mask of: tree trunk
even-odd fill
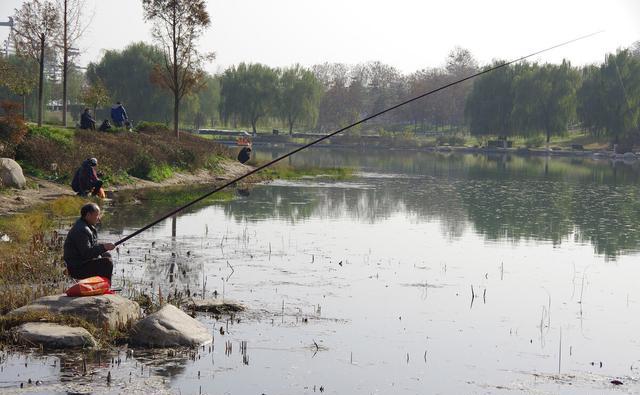
[[[44,83],[44,76],[45,44],[45,37],[43,33],[40,38],[40,48],[39,71],[39,77],[38,100],[38,111],[37,122],[38,126],[42,126],[43,121],[43,117]]]
[[[22,96],[22,117],[26,122],[26,96],[24,93]]]
[[[289,130],[289,135],[292,135],[292,131],[294,123],[294,121],[290,118],[288,122]]]
[[[253,134],[256,135],[257,133],[256,127],[257,121],[257,119],[251,121]]]
[[[179,120],[180,100],[176,93],[174,97],[174,132],[176,139],[179,139]]]
[[[176,139],[179,139],[179,122],[180,88],[178,80],[178,41],[176,29],[177,23],[177,9],[178,5],[175,1],[171,6],[173,15],[172,20],[172,42],[173,48],[172,71],[173,85],[172,89],[174,94],[174,131]]]
[[[62,79],[63,86],[62,107],[62,122],[64,127],[67,127],[67,93],[68,57],[68,53],[69,49],[68,36],[67,27],[68,29],[67,10],[68,0],[64,0],[63,3],[64,10],[63,19],[63,56]],[[95,117],[95,111],[94,114]]]

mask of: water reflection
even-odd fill
[[[541,240],[558,245],[569,239],[593,245],[595,252],[609,258],[638,250],[640,243],[640,198],[637,186],[640,175],[639,164],[613,163],[582,158],[563,158],[469,155],[390,151],[386,152],[336,151],[317,149],[292,157],[292,166],[349,166],[361,171],[360,176],[350,181],[337,183],[312,181],[278,182],[254,188],[249,195],[244,191],[233,200],[214,203],[206,202],[189,210],[195,212],[207,204],[221,205],[228,218],[239,222],[283,219],[293,223],[311,218],[348,218],[355,221],[375,223],[402,212],[418,221],[438,221],[443,235],[450,238],[459,238],[467,231],[473,231],[492,241]],[[139,227],[181,202],[206,190],[206,188],[173,191],[172,198],[154,192],[145,197],[143,204],[120,207],[119,214],[109,220],[109,228],[119,233],[125,228]],[[275,155],[275,152],[259,152],[258,157]]]

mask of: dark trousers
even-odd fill
[[[96,258],[86,261],[79,265],[67,265],[67,269],[71,277],[75,279],[83,279],[95,276],[101,276],[106,278],[111,282],[113,267],[113,262],[109,253],[103,253],[100,258]]]
[[[102,180],[98,180],[90,184],[89,186],[90,189],[88,191],[84,191],[78,192],[78,195],[82,197],[88,196],[89,193],[97,197],[99,189],[103,186],[103,182]]]

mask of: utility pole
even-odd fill
[[[62,72],[63,94],[62,113],[62,117],[63,127],[67,127],[67,86],[68,64],[68,59],[69,55],[68,51],[69,47],[68,42],[68,19],[67,21],[68,14],[67,12],[68,0],[63,0],[64,11],[63,14],[63,59]]]
[[[11,37],[13,30],[14,22],[12,17],[9,17],[7,22],[0,22],[0,26],[6,26],[10,28],[10,32],[8,37],[4,42],[4,56],[8,56],[9,52],[9,49],[11,41]]]

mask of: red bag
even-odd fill
[[[111,284],[107,278],[100,276],[94,276],[84,279],[80,280],[66,291],[67,296],[71,297],[86,296],[91,296],[107,294],[111,294],[110,288]]]

